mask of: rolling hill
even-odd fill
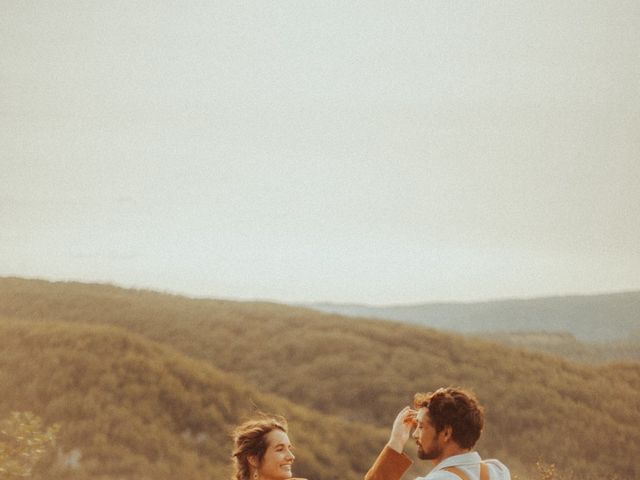
[[[640,340],[632,337],[626,339],[606,342],[586,342],[577,340],[574,336],[568,333],[540,332],[526,332],[489,332],[469,335],[473,337],[483,339],[489,338],[493,341],[506,345],[550,354],[577,362],[593,365],[627,361],[640,362]]]
[[[229,372],[260,393],[276,394],[312,410],[387,430],[399,408],[410,402],[413,393],[452,384],[473,388],[487,407],[487,427],[479,446],[480,453],[504,459],[521,478],[530,478],[538,460],[556,464],[562,473],[580,478],[639,478],[640,466],[634,457],[640,446],[640,367],[636,364],[615,364],[596,367],[576,364],[553,357],[412,325],[372,319],[354,319],[276,304],[196,299],[145,291],[127,290],[112,286],[0,278],[0,314],[13,322],[28,320],[117,326],[173,348],[188,356]],[[364,464],[371,461],[385,440],[363,456]]]
[[[47,424],[57,423],[61,426],[57,449],[38,465],[35,479],[113,480],[118,479],[230,479],[231,429],[258,407],[264,411],[286,413],[290,423],[291,437],[297,447],[296,473],[311,478],[359,479],[366,468],[370,457],[386,438],[386,431],[320,414],[249,386],[239,378],[224,373],[207,363],[190,359],[170,348],[114,327],[75,325],[53,322],[17,322],[0,318],[0,419],[12,411],[31,411],[39,415]]]

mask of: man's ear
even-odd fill
[[[449,441],[452,440],[452,436],[453,430],[451,425],[446,425],[443,430],[443,438],[445,441]]]

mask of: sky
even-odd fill
[[[49,2],[0,0],[0,276],[100,282],[206,297],[287,302],[349,302],[375,305],[596,293],[640,289],[640,3],[636,1],[484,2],[285,1],[130,2],[75,1]]]

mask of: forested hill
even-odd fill
[[[468,303],[430,303],[411,305],[385,306],[380,307],[352,304],[310,304],[309,307],[321,311],[351,316],[388,319],[412,323],[439,329],[464,333],[511,332],[564,332],[569,333],[581,341],[598,342],[625,340],[633,335],[640,343],[640,291],[609,294],[577,296],[546,297],[527,299],[515,299]]]
[[[41,417],[46,424],[58,423],[60,427],[56,451],[52,451],[37,467],[35,478],[39,480],[114,480],[118,479],[155,480],[225,480],[231,477],[231,429],[258,408],[269,412],[286,413],[290,421],[291,437],[297,447],[295,473],[310,478],[360,479],[372,455],[386,439],[386,431],[326,416],[262,392],[236,377],[223,373],[208,363],[190,359],[170,348],[113,327],[11,321],[0,317],[0,418],[6,418],[11,411],[31,411]]]
[[[574,364],[559,359],[412,325],[380,320],[354,319],[276,304],[195,299],[144,291],[126,290],[110,286],[0,278],[0,314],[17,322],[21,319],[115,325],[169,346],[228,372],[232,372],[259,391],[277,394],[307,408],[388,429],[397,411],[411,400],[413,393],[451,384],[473,388],[487,407],[487,427],[478,449],[486,456],[501,458],[526,480],[538,460],[554,464],[582,479],[640,478],[640,465],[635,456],[640,447],[640,366],[632,363],[596,367]],[[366,459],[371,462],[376,454],[373,450]]]

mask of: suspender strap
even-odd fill
[[[489,480],[489,474],[488,467],[485,463],[481,463],[480,466],[480,480]]]
[[[463,480],[469,480],[469,479],[466,473],[460,469],[456,467],[452,466],[444,469],[456,475],[462,479]]]
[[[458,476],[463,480],[469,480],[468,475],[462,470],[456,467],[452,466],[444,469]],[[489,475],[488,466],[484,463],[480,463],[480,480],[489,480]]]

